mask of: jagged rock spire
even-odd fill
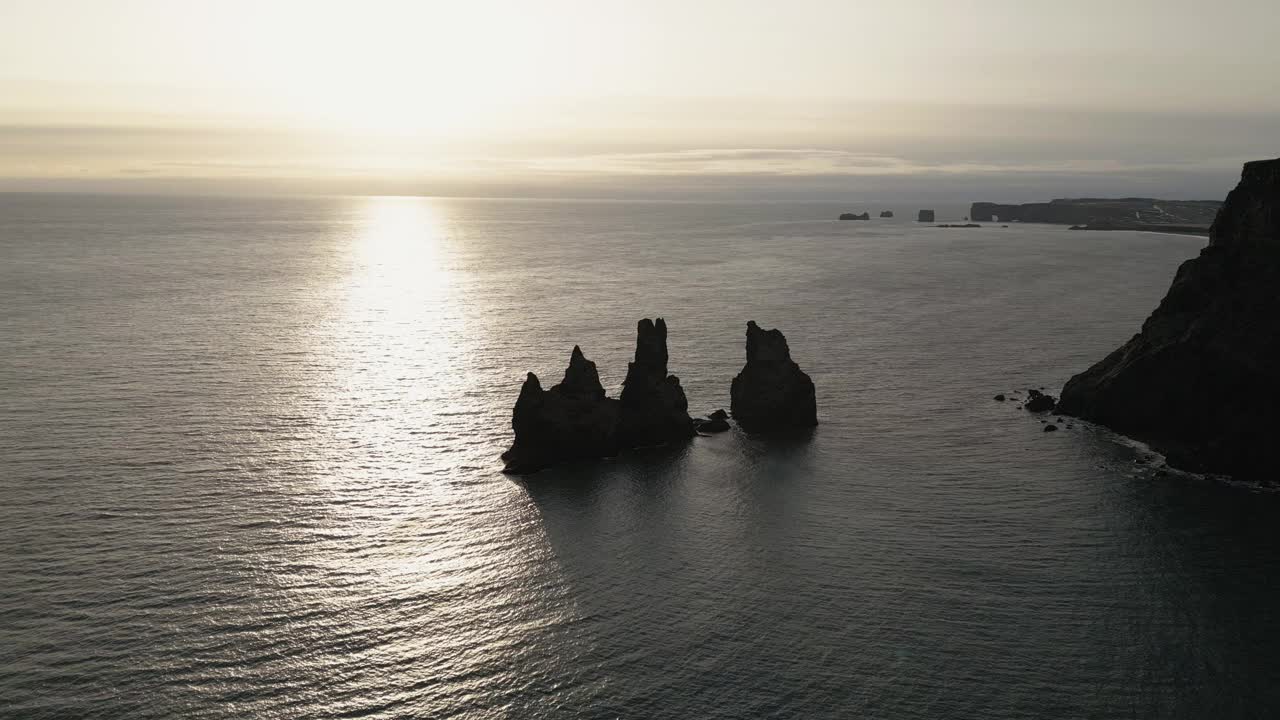
[[[687,398],[676,376],[667,374],[668,353],[666,341],[667,327],[662,317],[655,320],[643,319],[637,324],[637,342],[634,361],[630,363],[621,395],[622,409],[619,436],[623,446],[634,447],[660,444],[674,440],[687,439],[695,435],[692,418],[688,414]]]
[[[746,342],[746,366],[731,383],[731,411],[734,418],[743,429],[757,432],[814,426],[818,424],[816,413],[816,392],[812,381],[791,358],[788,344],[782,333],[776,329],[764,331],[754,321],[747,323]]]

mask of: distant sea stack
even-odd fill
[[[924,223],[931,223],[935,222],[935,214],[934,210],[926,209],[919,210],[917,221]]]
[[[1143,441],[1165,454],[1174,466],[1193,471],[1227,474],[1243,480],[1276,481],[1280,450],[1274,439],[1274,418],[1280,395],[1280,228],[1280,159],[1246,163],[1239,185],[1227,196],[1211,227],[1209,244],[1198,257],[1182,263],[1165,298],[1130,341],[1066,384],[1057,411],[1087,419]]]
[[[880,211],[879,216],[881,218],[893,218],[895,213],[891,210]]]
[[[746,366],[731,383],[731,415],[745,431],[764,432],[817,426],[815,387],[812,381],[791,358],[787,341],[781,332],[775,329],[764,331],[753,320],[747,324],[746,340]]]
[[[848,213],[843,213],[839,216],[839,220],[845,221],[854,220],[870,220],[870,216],[869,212],[864,212],[860,214]]]

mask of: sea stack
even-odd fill
[[[519,474],[531,473],[562,461],[616,455],[619,449],[617,432],[620,406],[619,400],[606,397],[595,364],[585,358],[579,347],[575,345],[563,381],[549,390],[543,390],[536,375],[528,372],[513,411],[512,425],[515,436],[513,446],[501,456],[505,463],[504,472]]]
[[[746,339],[746,366],[731,383],[731,413],[738,425],[749,432],[766,432],[788,429],[817,426],[815,387],[812,381],[791,358],[787,341],[781,332],[776,329],[764,331],[752,320],[747,326]]]
[[[928,209],[921,209],[918,214],[918,222],[924,222],[931,223],[935,222],[935,214],[934,210]]]
[[[684,440],[695,436],[693,421],[689,415],[687,399],[677,377],[668,373],[667,328],[664,320],[660,317],[654,321],[647,319],[639,321],[637,329],[637,342],[634,360],[629,365],[621,396],[621,421],[619,429],[619,438],[624,447],[637,447],[662,444],[674,440]]]
[[[895,213],[891,210],[886,210],[879,213],[879,217],[884,218],[893,218]]]
[[[1211,228],[1209,244],[1198,257],[1182,263],[1165,298],[1143,325],[1140,333],[1089,369],[1071,379],[1063,390],[1057,411],[1091,420],[1147,443],[1166,455],[1172,465],[1188,470],[1232,475],[1237,479],[1275,482],[1280,450],[1273,439],[1274,415],[1280,396],[1280,248],[1280,159],[1246,163],[1239,185],[1228,195]]]

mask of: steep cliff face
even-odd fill
[[[1280,163],[1279,159],[1246,163],[1240,184],[1229,194],[1212,226],[1208,248],[1179,268],[1168,294],[1131,340],[1086,371],[1072,378],[1064,388],[1057,411],[1094,421],[1144,441],[1166,454],[1174,465],[1189,470],[1229,474],[1241,479],[1275,481],[1280,448],[1273,440],[1274,416],[1280,396]]]
[[[746,366],[731,382],[731,411],[733,417],[743,429],[754,432],[764,432],[784,429],[813,427],[817,425],[815,386],[812,381],[791,358],[788,344],[782,333],[776,329],[765,331],[752,321],[747,325],[746,342]]]

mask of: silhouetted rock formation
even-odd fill
[[[687,400],[676,376],[667,374],[668,355],[666,342],[667,330],[664,320],[659,317],[655,322],[647,319],[639,321],[635,359],[629,366],[621,396],[622,414],[618,437],[625,448],[660,444],[674,440],[688,439],[694,435],[692,418],[688,414]]]
[[[975,228],[980,228],[983,226],[979,224],[968,223],[964,224],[940,224],[935,227],[942,228],[958,228],[962,229]]]
[[[918,212],[918,222],[925,222],[930,223],[935,222],[935,213],[933,210],[923,209]]]
[[[1280,237],[1280,163],[1279,159],[1246,163],[1239,185],[1229,194],[1213,224],[1207,248],[1179,268],[1167,295],[1132,340],[1065,385],[1058,412],[1091,420],[1145,442],[1164,453],[1172,464],[1189,470],[1229,474],[1241,479],[1275,481],[1280,449],[1274,441],[1273,416],[1280,397]]]
[[[978,202],[971,205],[970,218],[976,222],[1028,222],[1072,225],[1105,223],[1120,224],[1130,223],[1180,225],[1208,224],[1222,204],[1218,201],[1169,201],[1150,198],[1119,198],[1115,199],[1081,198],[1077,199],[1055,199],[1049,202],[1018,204],[1001,204],[986,202]]]
[[[585,358],[579,347],[575,346],[563,381],[549,390],[543,390],[535,373],[528,374],[514,408],[512,422],[515,438],[513,445],[501,458],[506,462],[504,472],[519,474],[530,473],[566,460],[617,455],[619,448],[617,435],[620,401],[606,397],[595,364]]]
[[[891,210],[880,211],[879,216],[881,218],[893,218],[895,213]]]
[[[839,220],[870,220],[870,215],[868,211],[861,214],[847,213],[843,213],[839,216]]]
[[[692,421],[687,412],[687,401],[677,378],[666,373],[668,359],[665,322],[660,318],[655,322],[646,319],[639,322],[635,361],[630,363],[620,400],[606,397],[595,364],[585,358],[579,347],[575,346],[562,382],[549,390],[543,390],[536,375],[528,373],[514,408],[512,422],[515,438],[513,445],[501,458],[506,462],[504,472],[519,474],[531,473],[563,461],[616,455],[620,450],[689,439],[695,435]]]
[[[817,425],[815,388],[812,381],[791,358],[785,337],[778,329],[764,331],[752,320],[747,326],[746,352],[747,362],[740,374],[733,379],[731,387],[731,410],[733,418],[745,430],[756,432],[794,428],[811,427]]]
[[[1053,410],[1056,404],[1056,399],[1052,396],[1035,389],[1028,389],[1029,400],[1024,405],[1025,409],[1031,412],[1047,412]]]

